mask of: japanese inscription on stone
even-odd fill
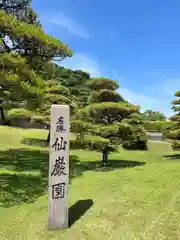
[[[48,225],[49,229],[68,228],[68,203],[67,194],[69,179],[69,138],[68,140],[69,134],[69,105],[52,105],[51,110],[51,123],[50,144],[49,167],[49,187],[48,192],[49,190],[48,197]]]

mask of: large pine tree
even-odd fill
[[[72,101],[71,96],[70,90],[65,86],[61,85],[58,81],[54,80],[49,80],[45,82],[44,93],[44,103],[42,107],[36,110],[37,111],[33,113],[31,119],[44,124],[48,127],[46,128],[50,128],[50,109],[52,104],[66,104],[70,106],[71,113],[73,113],[73,111],[76,107],[76,104]],[[50,131],[47,138],[47,142],[49,142],[50,138]]]
[[[87,85],[90,79],[90,74],[81,70],[73,70],[64,68],[57,65],[55,65],[54,79],[60,82],[60,84],[64,85],[65,86],[70,90],[71,96],[71,97],[76,104],[81,108],[87,105],[87,100],[90,94],[90,90],[91,91],[88,85]]]
[[[175,150],[180,149],[180,91],[177,91],[175,94],[175,96],[178,98],[172,102],[173,106],[172,108],[176,114],[170,118],[171,120],[171,121],[175,122],[175,125],[174,123],[171,130],[168,134],[167,137],[173,140],[173,142],[172,146]]]
[[[58,40],[46,34],[45,34],[38,21],[37,16],[29,4],[29,1],[14,1],[16,2],[10,1],[2,1],[2,4],[0,12],[0,65],[1,71],[0,76],[0,103],[1,117],[4,121],[4,109],[10,109],[16,107],[31,107],[36,108],[39,104],[37,103],[42,103],[42,98],[44,94],[43,90],[46,86],[43,82],[44,77],[48,79],[53,75],[53,65],[50,60],[58,57],[61,60],[68,56],[72,56],[72,52],[69,47]]]
[[[133,139],[134,129],[133,122],[137,123],[137,119],[133,118],[133,114],[138,114],[139,107],[135,105],[129,103],[122,98],[120,94],[116,91],[119,87],[116,81],[110,79],[102,78],[95,78],[90,81],[89,86],[93,92],[89,97],[88,106],[79,111],[79,114],[77,116],[78,120],[72,122],[72,128],[77,134],[79,128],[94,135],[99,136],[97,143],[99,149],[102,153],[102,164],[106,166],[108,159],[108,151],[113,148],[116,144],[117,140],[122,141],[126,140]],[[88,129],[88,125],[85,125],[85,122],[92,126]],[[96,137],[94,143],[96,146]],[[80,141],[83,141],[82,137]],[[136,127],[136,132],[138,129]]]

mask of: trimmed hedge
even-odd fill
[[[8,111],[8,118],[18,117],[27,118],[25,119],[30,119],[32,115],[32,112],[26,109],[22,108],[14,108]]]
[[[123,148],[127,150],[148,150],[147,141],[139,140],[137,140],[132,142],[130,141],[125,141],[122,145]]]
[[[170,127],[174,124],[175,124],[174,122],[166,121],[149,121],[144,123],[144,127],[146,131],[158,132],[162,132],[162,134],[165,130],[166,129]]]
[[[172,146],[173,150],[178,151],[180,150],[180,140],[177,140],[172,142]]]

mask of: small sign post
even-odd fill
[[[68,195],[69,173],[69,118],[70,114],[68,105],[52,105],[51,108],[50,141],[49,162],[49,174],[48,197],[48,229],[54,230],[57,229],[61,229],[68,228]]]

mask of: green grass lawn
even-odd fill
[[[168,144],[149,142],[149,151],[126,151],[120,148],[119,153],[110,155],[111,167],[101,169],[97,168],[100,157],[100,153],[94,152],[77,150],[71,151],[70,164],[70,176],[71,182],[69,192],[69,199],[71,227],[67,230],[51,231],[47,232],[47,195],[48,149],[42,146],[38,146],[36,140],[41,139],[46,139],[47,135],[47,131],[41,130],[24,130],[16,128],[0,127],[0,240],[57,240],[61,239],[70,240],[104,240],[108,239],[117,240],[155,239],[159,240],[164,239],[180,240],[180,154],[173,152]],[[84,209],[88,210],[83,214],[80,212]],[[172,158],[164,157],[171,154]]]

